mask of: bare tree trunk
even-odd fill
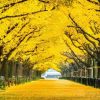
[[[6,80],[7,78],[8,80],[8,63],[7,59],[4,59],[2,63],[1,69],[0,72],[0,76],[4,76]]]

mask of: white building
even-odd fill
[[[48,69],[46,72],[41,75],[41,78],[45,78],[43,79],[50,78],[58,78],[62,77],[61,73],[53,69]]]

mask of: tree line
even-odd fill
[[[66,52],[65,52],[61,54],[67,57],[65,61],[62,63],[61,64],[62,72],[64,76],[70,79],[84,84],[89,85],[96,87],[100,87],[99,83],[100,81],[100,48],[100,26],[99,28],[100,23],[98,22],[99,20],[99,8],[94,12],[98,13],[98,15],[96,15],[95,15],[93,20],[93,17],[87,20],[89,26],[87,27],[91,30],[90,31],[86,31],[88,30],[84,28],[87,26],[83,27],[82,24],[88,25],[84,23],[80,24],[77,20],[78,19],[72,16],[74,15],[70,14],[68,16],[72,23],[69,25],[67,27],[64,33],[67,37],[68,40],[64,40],[65,43],[68,49]],[[89,2],[97,6],[98,7],[100,3],[99,1],[86,0]],[[95,19],[96,16],[97,16],[98,20]],[[88,14],[87,17],[89,17]],[[70,61],[68,59],[69,57]]]

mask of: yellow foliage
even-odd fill
[[[51,67],[55,69],[59,68],[56,64],[66,59],[61,54],[61,53],[66,51],[67,50],[70,52],[66,46],[66,45],[63,40],[66,40],[76,53],[78,55],[83,55],[82,51],[77,48],[74,47],[71,42],[69,38],[64,35],[64,33],[66,30],[73,35],[74,38],[80,38],[80,42],[81,44],[85,42],[89,43],[84,37],[81,33],[77,34],[76,30],[72,28],[69,28],[66,26],[73,25],[72,21],[68,18],[69,13],[77,23],[87,32],[93,36],[96,37],[100,38],[100,33],[96,34],[92,31],[90,27],[91,27],[95,30],[94,26],[93,21],[97,22],[97,25],[99,29],[100,27],[100,21],[99,15],[100,15],[98,11],[95,11],[95,9],[99,9],[100,8],[96,5],[91,3],[86,0],[73,0],[73,1],[72,5],[68,6],[66,6],[62,0],[53,0],[49,2],[51,3],[46,4],[37,0],[28,0],[28,1],[16,4],[14,6],[1,7],[14,2],[18,2],[18,0],[0,0],[0,38],[1,38],[0,42],[2,45],[2,41],[5,43],[5,48],[4,52],[6,53],[10,51],[9,50],[17,45],[20,39],[20,37],[22,38],[26,37],[25,38],[12,54],[9,59],[13,57],[16,59],[19,55],[20,56],[24,59],[30,57],[31,62],[38,62],[38,64],[34,66],[34,68],[38,68],[40,70],[45,70]],[[10,28],[17,23],[19,25],[8,34],[6,34],[8,29]],[[21,27],[26,23],[28,24],[20,31]],[[29,51],[33,51],[36,45],[37,47],[34,52],[26,52]],[[91,38],[90,39],[92,40],[98,45],[97,41],[96,41]],[[34,30],[31,34],[27,35],[27,34],[33,30],[34,28]],[[51,56],[50,60],[47,58]],[[78,45],[79,46],[80,45],[76,43],[76,45]],[[70,62],[73,60],[69,60]],[[4,12],[2,11],[5,10]],[[18,17],[13,17],[16,16]]]

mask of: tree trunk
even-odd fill
[[[2,63],[2,64],[0,72],[0,76],[4,76],[7,81],[8,77],[8,63],[7,59],[4,59]]]

